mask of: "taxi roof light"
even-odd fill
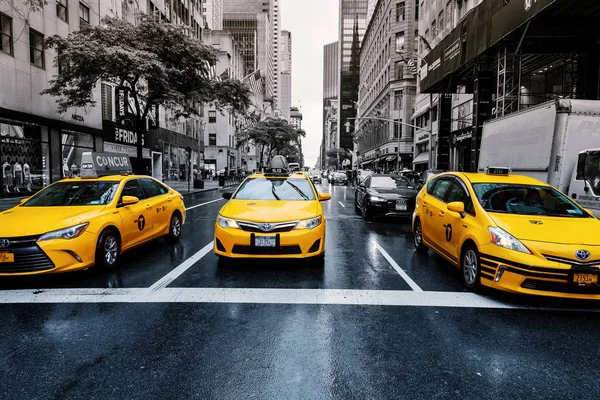
[[[511,172],[511,168],[509,167],[505,167],[489,166],[485,168],[485,171],[487,175],[493,175],[508,176]]]
[[[126,176],[132,172],[131,162],[129,156],[117,153],[109,153],[83,152],[81,158],[81,169],[80,178],[97,178],[103,176],[116,175],[120,174]]]
[[[280,155],[276,155],[270,162],[265,172],[265,176],[276,176],[289,175],[289,167],[285,157]]]

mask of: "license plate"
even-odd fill
[[[276,237],[270,236],[256,236],[255,239],[255,246],[258,247],[276,247]]]
[[[397,200],[396,205],[396,210],[399,211],[406,211],[407,209],[407,204],[405,200]]]
[[[0,252],[0,263],[10,263],[14,262],[14,253],[10,252]]]
[[[586,285],[597,284],[598,282],[598,275],[590,273],[575,273],[573,279],[574,283],[581,285]]]

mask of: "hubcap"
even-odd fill
[[[465,252],[463,263],[463,272],[465,280],[468,285],[472,285],[475,283],[477,274],[477,256],[473,250],[470,249]]]
[[[417,223],[415,227],[415,244],[418,248],[421,244],[422,240],[422,229],[420,223]]]
[[[118,248],[117,241],[115,237],[109,234],[106,239],[104,244],[105,260],[108,265],[113,265],[117,258],[117,252]]]
[[[180,233],[181,229],[181,222],[178,216],[173,216],[171,224],[171,230],[172,234],[174,237],[178,237]]]

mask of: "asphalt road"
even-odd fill
[[[334,197],[325,204],[327,223],[326,260],[324,269],[300,262],[244,262],[223,268],[211,251],[214,219],[223,202],[214,191],[187,199],[188,217],[179,244],[158,240],[125,254],[119,268],[109,274],[89,270],[77,273],[0,280],[0,399],[113,399],[195,398],[202,399],[370,399],[495,398],[532,399],[565,398],[596,399],[600,391],[600,371],[598,367],[600,318],[596,303],[514,297],[493,292],[475,295],[463,291],[457,271],[433,253],[422,255],[412,251],[409,221],[365,221],[354,212],[353,188],[319,186]]]

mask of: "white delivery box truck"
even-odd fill
[[[479,170],[483,171],[487,166],[509,166],[515,174],[527,175],[546,182],[572,197],[581,205],[593,212],[596,217],[600,217],[600,101],[590,100],[572,100],[563,99],[545,103],[484,123],[479,160]]]

